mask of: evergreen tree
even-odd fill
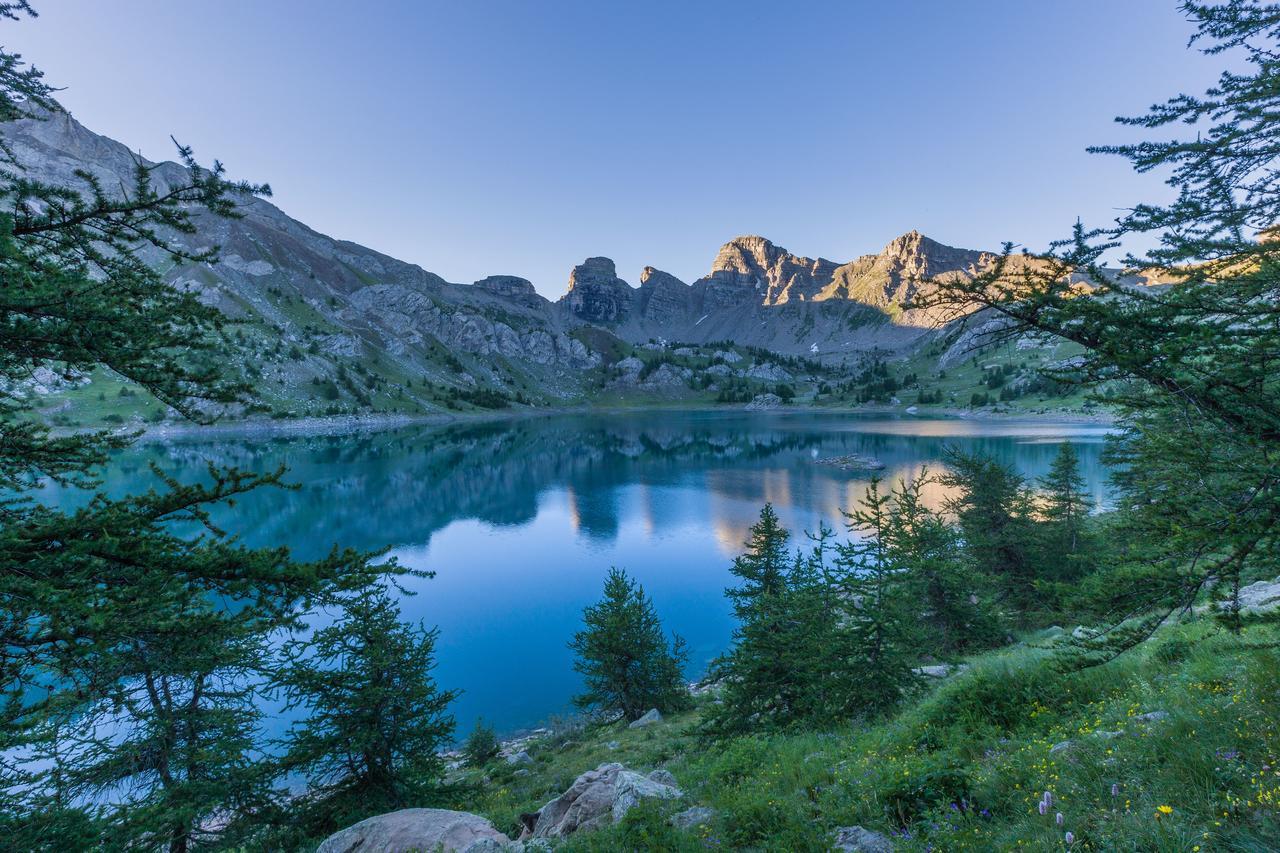
[[[130,436],[104,432],[55,435],[32,413],[36,398],[20,394],[21,382],[38,366],[70,379],[100,371],[123,378],[185,416],[204,422],[217,405],[244,399],[245,387],[218,371],[232,342],[222,332],[222,316],[189,291],[172,288],[148,261],[158,258],[181,263],[213,262],[217,249],[189,252],[174,238],[195,233],[203,217],[238,217],[238,203],[268,187],[227,181],[219,163],[204,169],[184,146],[178,148],[181,170],[138,162],[131,183],[117,189],[82,171],[67,185],[30,176],[4,140],[8,121],[46,119],[60,110],[42,76],[13,53],[0,51],[0,338],[0,530],[0,676],[6,693],[0,723],[0,806],[9,844],[36,850],[50,838],[102,829],[102,844],[118,849],[145,843],[180,851],[228,824],[209,816],[265,799],[267,784],[243,765],[260,734],[237,677],[251,670],[257,639],[294,625],[301,607],[363,585],[392,567],[375,566],[363,553],[337,552],[312,563],[297,563],[282,549],[246,550],[210,522],[210,510],[258,487],[280,483],[281,471],[260,475],[212,467],[204,484],[179,484],[158,475],[156,490],[117,500],[98,495],[77,511],[62,512],[34,503],[30,491],[44,480],[91,488],[108,453],[127,444]],[[0,19],[13,21],[32,11],[25,2],[0,3]],[[25,756],[56,756],[53,762],[24,761]],[[51,803],[38,822],[24,818]],[[204,534],[179,536],[174,531],[194,528]]]
[[[295,640],[284,649],[287,663],[275,680],[287,699],[287,708],[305,708],[309,715],[291,729],[284,743],[283,770],[305,776],[309,784],[308,832],[334,830],[369,816],[429,802],[445,771],[439,751],[449,743],[455,723],[446,710],[459,693],[440,689],[434,679],[436,629],[411,628],[400,621],[399,608],[384,589],[373,589],[348,598],[341,620],[317,631],[309,641]]]
[[[613,568],[606,579],[603,600],[583,610],[584,629],[576,633],[569,646],[576,654],[574,669],[583,676],[586,691],[573,699],[577,706],[604,715],[619,715],[626,720],[635,720],[654,707],[664,713],[689,708],[690,700],[683,673],[688,658],[684,641],[676,635],[668,644],[652,601],[640,585],[629,578],[624,571]]]
[[[839,648],[838,668],[846,687],[845,712],[848,716],[882,712],[899,702],[919,681],[914,669],[920,658],[922,635],[919,616],[925,605],[913,593],[909,565],[901,558],[913,556],[900,551],[894,533],[904,527],[895,496],[881,491],[879,477],[873,479],[857,507],[845,513],[848,526],[856,538],[838,546],[837,563],[847,569],[848,608]]]
[[[1094,546],[1088,527],[1088,517],[1092,503],[1085,489],[1085,480],[1079,469],[1078,453],[1070,442],[1062,442],[1049,474],[1038,481],[1042,491],[1039,500],[1042,540],[1040,559],[1044,574],[1056,581],[1074,581],[1093,570]]]
[[[892,493],[884,532],[884,558],[905,576],[910,598],[920,603],[921,621],[927,628],[922,637],[922,648],[935,655],[945,656],[998,645],[1005,637],[981,576],[972,572],[964,557],[960,540],[956,532],[942,517],[925,506],[922,489],[934,479],[926,467],[912,480],[899,482]]]
[[[738,620],[731,649],[712,665],[712,676],[722,682],[721,701],[710,710],[705,731],[716,736],[726,736],[743,731],[785,727],[805,718],[812,707],[809,642],[821,637],[807,617],[816,601],[805,562],[788,554],[789,531],[782,527],[772,506],[766,503],[749,534],[744,553],[735,558],[730,571],[742,581],[739,586],[726,590]]]
[[[473,767],[481,767],[501,754],[501,744],[494,729],[479,718],[463,747],[463,752],[467,765]]]
[[[1034,551],[1035,533],[1032,501],[1023,479],[1014,469],[991,458],[975,454],[967,454],[951,446],[945,453],[949,472],[938,479],[942,484],[956,490],[956,494],[947,500],[945,508],[957,518],[963,535],[965,551],[974,569],[997,582],[1002,598],[1024,613],[1036,606],[1034,582],[1037,576]]]
[[[1280,122],[1280,14],[1274,5],[1253,0],[1210,4],[1186,2],[1181,8],[1197,29],[1192,41],[1208,55],[1231,55],[1235,61],[1202,96],[1180,94],[1136,117],[1118,119],[1122,124],[1152,130],[1184,126],[1184,136],[1093,148],[1128,159],[1138,172],[1164,171],[1177,196],[1167,204],[1136,204],[1110,227],[1092,231],[1077,223],[1070,237],[1038,255],[1017,255],[1010,244],[992,268],[969,281],[940,281],[919,290],[912,306],[958,317],[982,308],[1001,321],[984,324],[974,346],[990,346],[1025,335],[1056,336],[1082,347],[1082,357],[1048,371],[1048,379],[1081,383],[1109,382],[1107,402],[1119,409],[1122,427],[1108,449],[1119,491],[1121,559],[1109,583],[1114,628],[1080,650],[1080,663],[1103,661],[1151,634],[1170,614],[1189,607],[1208,588],[1225,601],[1227,624],[1239,629],[1238,589],[1247,578],[1280,573],[1280,486],[1275,475],[1280,459],[1280,242],[1274,238],[1280,207],[1275,139]],[[1122,273],[1161,282],[1162,288],[1134,287],[1103,264],[1104,256],[1137,242],[1144,250],[1125,255]]]

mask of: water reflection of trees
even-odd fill
[[[285,462],[299,490],[256,494],[219,518],[251,544],[285,541],[307,553],[335,543],[363,548],[426,542],[434,531],[457,519],[476,519],[495,525],[521,525],[536,517],[540,496],[551,490],[564,490],[582,534],[607,540],[617,535],[620,521],[619,492],[621,486],[645,486],[643,501],[670,485],[705,489],[711,497],[712,521],[727,537],[739,527],[740,507],[757,508],[765,501],[801,508],[831,519],[860,496],[868,477],[813,464],[815,456],[857,453],[875,456],[886,464],[886,477],[915,476],[923,462],[938,459],[949,441],[1012,463],[1032,477],[1046,472],[1056,450],[1054,442],[1022,443],[1010,436],[937,436],[939,430],[851,432],[848,420],[705,417],[668,413],[623,416],[561,417],[352,434],[142,444],[123,455],[108,469],[107,490],[120,492],[147,482],[151,462],[183,480],[199,479],[209,461],[263,471]],[[1082,460],[1092,485],[1103,480],[1097,444],[1083,447]],[[644,509],[653,523],[661,523],[663,507]]]

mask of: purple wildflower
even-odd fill
[[[1043,816],[1047,814],[1048,806],[1043,800],[1038,803],[1038,810],[1040,815]]]
[[[1064,838],[1066,844],[1071,846],[1074,842],[1075,838],[1073,832],[1067,831]]]
[[[1060,812],[1056,814],[1055,821],[1056,825],[1060,827],[1064,825],[1064,815]]]

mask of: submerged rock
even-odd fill
[[[376,816],[359,822],[332,835],[319,845],[316,853],[408,853],[425,850],[447,853],[476,853],[514,849],[513,842],[486,819],[475,814],[441,809],[411,808]]]
[[[832,467],[846,471],[875,471],[882,470],[886,467],[885,463],[873,457],[857,454],[818,458],[813,461],[817,464]]]

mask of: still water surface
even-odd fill
[[[1061,440],[1077,443],[1091,494],[1099,504],[1106,500],[1105,472],[1099,458],[1106,429],[1099,425],[894,418],[841,415],[654,412],[628,415],[568,416],[330,436],[189,438],[139,443],[110,467],[107,491],[118,494],[155,485],[150,463],[186,481],[200,478],[207,460],[265,472],[285,462],[297,491],[263,490],[217,518],[251,546],[287,543],[301,557],[319,556],[334,544],[365,549],[388,548],[403,564],[436,572],[434,579],[410,579],[403,615],[439,627],[437,678],[442,685],[465,691],[453,708],[463,734],[480,714],[504,732],[530,726],[569,709],[568,700],[579,687],[566,644],[578,626],[582,608],[597,598],[608,567],[623,567],[645,586],[667,627],[687,638],[693,678],[728,644],[733,623],[722,590],[733,581],[727,569],[764,502],[771,502],[792,531],[814,530],[822,519],[833,525],[864,493],[869,476],[818,464],[816,459],[858,452],[885,462],[884,478],[917,477],[923,465],[937,466],[947,444],[997,457],[1032,479],[1045,474]],[[937,503],[943,494],[935,485],[929,495]]]

